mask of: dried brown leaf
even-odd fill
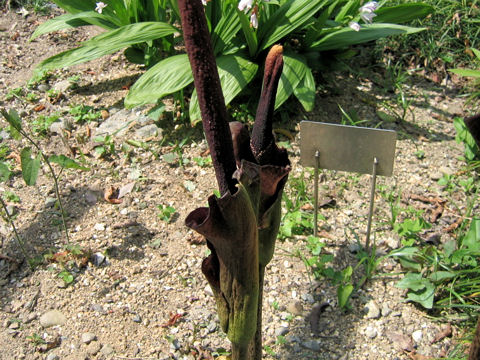
[[[432,344],[436,343],[442,340],[447,337],[448,337],[452,335],[452,327],[450,323],[449,323],[442,327],[442,329],[434,336],[436,337],[432,340]]]
[[[173,325],[177,323],[177,321],[184,315],[180,314],[177,313],[173,314],[171,312],[169,320],[164,324],[162,325],[161,326],[165,328]]]
[[[405,351],[412,352],[414,351],[414,346],[411,337],[400,333],[390,332],[388,332],[387,335],[389,339],[393,342],[395,348],[401,351]]]
[[[112,204],[120,204],[122,201],[123,200],[119,199],[119,189],[115,187],[111,186],[105,190],[104,195],[104,199],[108,202]]]

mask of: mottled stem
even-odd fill
[[[274,165],[284,163],[286,159],[278,159],[278,151],[273,134],[273,117],[276,94],[283,67],[283,47],[280,45],[274,45],[269,52],[266,58],[262,92],[256,114],[255,122],[252,133],[251,146],[252,151],[257,161],[261,165],[267,164]]]
[[[468,360],[480,360],[480,318],[479,316],[476,329],[473,340],[471,344]]]
[[[228,123],[228,117],[210,38],[201,0],[178,0],[181,17],[185,45],[192,69],[196,91],[201,112],[203,125],[210,151],[214,168],[221,194],[234,193],[236,181],[232,177],[236,169],[231,135]]]

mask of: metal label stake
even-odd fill
[[[373,213],[374,205],[374,201],[376,185],[377,168],[378,164],[378,158],[374,157],[372,174],[371,187],[370,200],[368,218],[366,236],[366,243],[365,247],[367,252],[369,251],[370,239],[371,228]]]
[[[373,213],[376,182],[377,175],[392,176],[397,135],[395,131],[331,124],[307,121],[302,121],[300,125],[301,133],[301,162],[303,166],[314,166],[314,205],[314,236],[317,236],[318,204],[318,186],[319,168],[368,174],[372,174],[372,178],[369,209],[366,238],[366,249],[369,249]]]
[[[320,155],[319,151],[315,151],[315,156],[316,162],[315,160],[314,175],[314,206],[314,236],[317,237],[318,231],[318,225],[317,227],[318,221],[318,192],[319,184],[318,186],[319,178],[319,165]]]

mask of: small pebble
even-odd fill
[[[423,337],[423,335],[422,330],[417,330],[412,333],[412,338],[416,343],[420,343]]]
[[[365,311],[366,309],[367,313],[366,317],[369,319],[376,319],[380,317],[380,310],[378,306],[375,301],[371,300],[365,305]]]
[[[370,326],[368,326],[365,331],[365,334],[368,338],[372,339],[376,337],[377,335],[378,334],[376,329]]]
[[[88,344],[93,341],[96,340],[96,335],[90,332],[89,332],[81,334],[81,338],[83,343]]]

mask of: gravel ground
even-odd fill
[[[65,251],[65,238],[59,225],[51,178],[44,167],[35,186],[27,188],[18,172],[0,188],[17,193],[20,203],[8,202],[15,214],[15,223],[31,254],[55,254],[51,261],[31,271],[26,264],[13,261],[22,258],[8,225],[0,224],[0,328],[0,359],[209,359],[231,346],[220,329],[212,293],[199,268],[207,250],[202,239],[184,226],[184,219],[191,210],[204,204],[214,189],[214,175],[211,166],[200,167],[193,158],[205,156],[207,148],[199,130],[191,133],[192,143],[183,150],[184,166],[165,161],[161,156],[172,152],[175,146],[162,143],[163,133],[182,134],[182,124],[148,120],[144,110],[122,111],[121,104],[128,87],[141,72],[139,67],[128,64],[120,53],[58,73],[45,84],[31,90],[41,98],[38,104],[4,99],[9,90],[26,84],[37,61],[66,49],[96,33],[97,29],[70,30],[43,36],[30,43],[27,39],[44,17],[7,12],[0,15],[0,46],[4,55],[0,67],[1,107],[17,109],[27,124],[39,115],[59,112],[61,120],[41,142],[48,153],[69,153],[73,147],[87,155],[89,171],[65,171],[61,177],[60,186],[67,212],[71,243],[88,250],[76,257]],[[393,286],[401,277],[401,268],[392,258],[380,263],[378,275],[355,293],[351,300],[351,310],[344,312],[336,303],[336,288],[326,280],[316,280],[297,254],[306,254],[305,235],[278,242],[274,258],[267,268],[263,308],[265,359],[403,359],[440,358],[449,352],[462,335],[457,324],[452,324],[450,335],[434,343],[437,334],[447,333],[450,325],[435,321],[422,308],[406,302],[404,291]],[[433,196],[446,200],[445,211],[421,237],[441,244],[453,236],[445,229],[462,215],[466,203],[463,193],[447,193],[437,182],[442,175],[456,173],[462,166],[462,146],[456,143],[452,118],[464,115],[463,104],[454,87],[419,79],[408,91],[413,104],[405,122],[383,122],[380,127],[398,131],[394,173],[390,178],[379,178],[373,232],[380,254],[399,247],[399,238],[386,223],[390,215],[389,205],[380,192],[402,194],[401,206],[426,211],[427,216],[436,210],[432,204],[418,200],[418,196]],[[333,267],[340,268],[355,264],[356,236],[365,237],[370,176],[324,171],[321,177],[321,198],[334,199],[334,206],[321,208],[321,232],[326,251],[334,255]],[[379,84],[361,76],[347,77],[335,75],[335,95],[319,93],[315,112],[293,119],[288,129],[296,137],[289,150],[293,168],[290,180],[303,177],[313,189],[311,171],[300,166],[298,121],[304,119],[317,121],[340,122],[339,103],[345,109],[353,109],[372,126],[380,124],[375,105],[393,95],[381,91]],[[113,136],[117,149],[128,140],[135,139],[149,143],[148,149],[130,146],[128,151],[117,151],[106,159],[94,157],[93,140],[86,135],[111,131],[126,123],[130,126]],[[71,124],[70,104],[85,104],[106,110],[102,121],[86,125]],[[62,256],[74,262],[74,282],[67,287],[60,277]],[[113,186],[127,191],[119,205],[104,201],[104,191]],[[177,212],[170,223],[159,218],[158,205],[171,205]],[[11,140],[3,130],[3,140],[17,155],[25,141]],[[64,95],[53,104],[46,100],[46,91],[52,87]],[[80,77],[79,86],[73,90],[65,80],[76,75]],[[70,137],[63,141],[57,128],[70,126]],[[33,109],[40,103],[46,105],[40,112]],[[295,190],[287,186],[287,193],[294,195]]]

